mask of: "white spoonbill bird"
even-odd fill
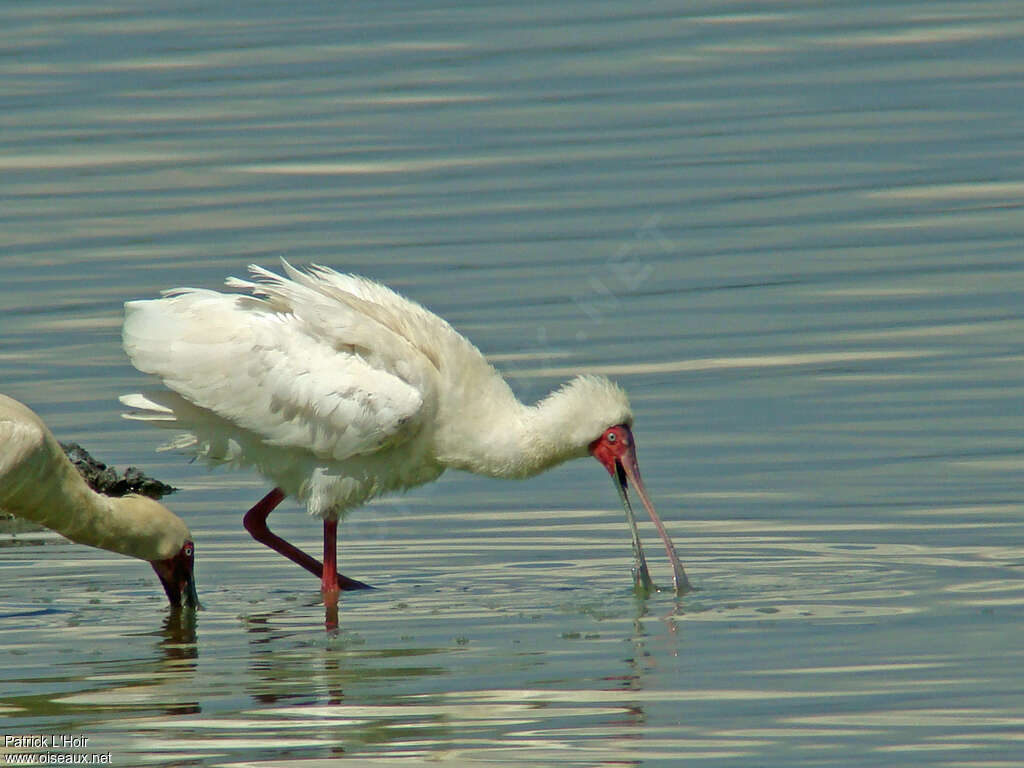
[[[500,478],[526,478],[589,452],[603,464],[618,485],[632,530],[638,585],[652,586],[625,490],[630,484],[638,492],[667,548],[677,593],[689,588],[681,562],[644,489],[636,459],[630,406],[623,390],[602,376],[580,376],[534,405],[523,405],[476,347],[441,318],[379,283],[316,265],[301,272],[282,260],[285,276],[251,265],[252,280],[229,278],[226,285],[245,294],[186,288],[164,292],[164,298],[125,303],[124,348],[137,370],[159,377],[166,390],[122,396],[121,401],[135,411],[127,416],[184,432],[166,447],[185,450],[212,462],[252,466],[276,487],[244,516],[244,524],[253,537],[320,577],[324,594],[367,586],[336,573],[337,523],[349,510],[387,492],[407,489],[437,479],[448,467]],[[266,517],[287,494],[299,498],[324,525],[324,564],[269,531]]]
[[[76,542],[151,562],[173,607],[198,607],[193,574],[194,545],[188,528],[182,520],[160,503],[144,496],[108,497],[92,490],[65,455],[57,441],[38,415],[19,402],[0,393],[0,510],[37,522]]]

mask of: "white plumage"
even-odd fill
[[[624,391],[603,377],[581,376],[532,407],[522,404],[480,351],[441,318],[380,284],[315,265],[304,273],[283,261],[284,277],[254,265],[251,280],[229,278],[227,286],[245,293],[222,293],[189,287],[166,292],[163,299],[125,303],[124,348],[138,370],[156,376],[166,389],[121,397],[135,417],[182,432],[168,447],[186,450],[211,462],[253,466],[286,494],[302,499],[310,513],[331,522],[375,496],[432,481],[450,467],[496,477],[528,477],[569,459],[583,455],[609,426],[632,424],[632,415]],[[325,591],[329,586],[327,569],[323,573]]]

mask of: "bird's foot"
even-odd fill
[[[358,580],[352,579],[343,575],[344,574],[337,573],[337,586],[340,591],[351,591],[367,589],[375,589],[374,587]]]

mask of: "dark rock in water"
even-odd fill
[[[93,490],[106,495],[118,497],[133,493],[156,499],[175,491],[175,488],[145,475],[136,467],[128,467],[121,476],[116,470],[93,458],[86,450],[76,443],[61,443],[60,445],[69,459]]]

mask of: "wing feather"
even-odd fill
[[[360,322],[355,312],[334,311],[334,333],[322,334],[327,306],[313,307],[319,322],[311,323],[281,303],[198,289],[182,289],[158,300],[127,303],[123,345],[136,368],[154,375],[190,404],[211,412],[268,445],[305,449],[322,458],[338,460],[379,450],[392,441],[406,440],[420,428],[430,381],[406,353],[404,367],[393,365],[401,351],[392,349],[398,340],[376,332],[370,323]],[[178,425],[189,429],[187,411],[159,401],[148,418],[167,418],[169,409]]]

